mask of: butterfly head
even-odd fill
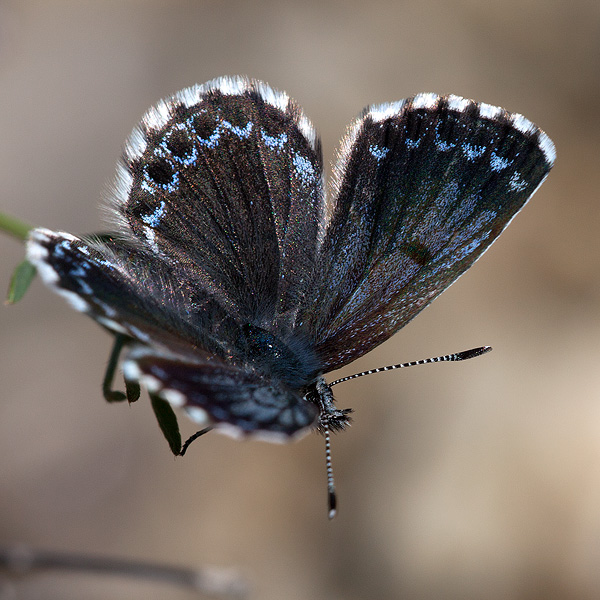
[[[316,424],[318,432],[323,433],[328,429],[335,432],[343,430],[350,425],[352,420],[349,415],[354,409],[338,409],[333,402],[335,402],[331,386],[326,383],[323,377],[320,376],[305,390],[304,399],[316,405],[319,410],[319,416]]]

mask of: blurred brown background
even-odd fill
[[[358,380],[335,389],[339,405],[356,409],[354,427],[334,439],[334,464],[341,504],[337,519],[327,522],[323,440],[315,434],[288,446],[238,442],[213,434],[196,442],[185,459],[173,459],[156,425],[146,395],[137,405],[106,405],[99,389],[111,342],[103,331],[36,282],[22,303],[0,309],[0,542],[114,555],[186,565],[236,566],[249,577],[260,600],[440,598],[485,599],[600,598],[600,160],[600,4],[595,0],[550,1],[532,0],[434,0],[395,2],[96,1],[16,0],[0,3],[0,208],[33,223],[80,234],[102,228],[99,199],[111,180],[122,142],[145,110],[163,96],[223,74],[245,74],[265,80],[297,99],[322,135],[327,162],[349,121],[367,104],[395,100],[423,91],[459,94],[522,113],[542,127],[556,143],[559,159],[547,182],[492,249],[470,272],[397,336],[343,373],[490,344],[494,353],[467,363],[437,365]],[[17,583],[18,598],[191,598],[171,588],[96,577],[43,575]],[[13,267],[22,257],[22,245],[1,235],[0,281],[6,287]],[[183,419],[186,435],[195,428]]]

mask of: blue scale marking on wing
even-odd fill
[[[264,142],[267,147],[273,150],[277,150],[282,151],[287,143],[288,141],[288,137],[286,133],[282,133],[278,135],[274,136],[268,135],[265,131],[261,130],[261,136]]]
[[[161,201],[159,206],[154,210],[154,212],[149,215],[144,215],[140,218],[148,225],[154,227],[158,227],[161,221],[162,216],[164,215],[165,209],[165,202]]]
[[[493,171],[499,172],[508,168],[511,166],[511,161],[504,158],[498,155],[497,153],[493,152],[491,155],[490,166]]]
[[[485,153],[486,149],[484,146],[479,146],[468,143],[465,143],[460,146],[466,157],[469,161],[474,161],[481,157]]]

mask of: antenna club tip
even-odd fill
[[[458,353],[456,356],[458,360],[466,360],[480,356],[489,352],[492,350],[492,346],[483,346],[481,347],[475,348],[465,351]]]
[[[337,512],[337,497],[334,489],[330,488],[328,491],[328,518],[331,520],[336,516]]]

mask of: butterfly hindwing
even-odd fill
[[[243,354],[251,361],[253,352],[273,346],[267,332],[238,328],[209,297],[201,297],[201,291],[173,280],[164,262],[121,241],[115,244],[109,240],[83,240],[69,234],[37,229],[32,232],[28,246],[30,261],[34,263],[43,279],[80,311],[88,314],[108,329],[139,341],[127,354],[123,369],[127,380],[143,383],[152,391],[175,405],[184,407],[195,421],[200,421],[202,416],[226,433],[237,436],[250,435],[274,441],[283,441],[309,430],[317,417],[317,407],[303,399],[300,393],[280,380],[291,376],[286,370],[293,372],[294,365],[280,355],[273,356],[282,378],[266,377],[240,358]],[[219,358],[239,346],[241,336],[246,342],[237,351],[239,364]],[[202,306],[203,317],[199,320],[185,317],[193,305]],[[270,357],[261,356],[257,362],[263,365]]]
[[[28,258],[34,264],[45,283],[67,298],[74,308],[89,315],[109,329],[146,343],[161,343],[176,348],[188,348],[199,344],[215,352],[231,350],[218,344],[217,339],[237,339],[238,326],[214,300],[200,289],[174,277],[173,271],[168,263],[156,256],[122,240],[102,239],[81,239],[66,233],[37,229],[31,232],[28,244]]]
[[[188,357],[174,355],[136,345],[128,354],[123,366],[126,377],[142,382],[153,392],[162,396],[175,406],[183,407],[191,418],[201,425],[214,424],[224,432],[237,437],[249,435],[275,441],[282,441],[309,431],[317,418],[318,410],[316,406],[303,399],[299,393],[273,379],[265,378],[248,370],[243,370],[209,355],[201,362],[202,353]]]

